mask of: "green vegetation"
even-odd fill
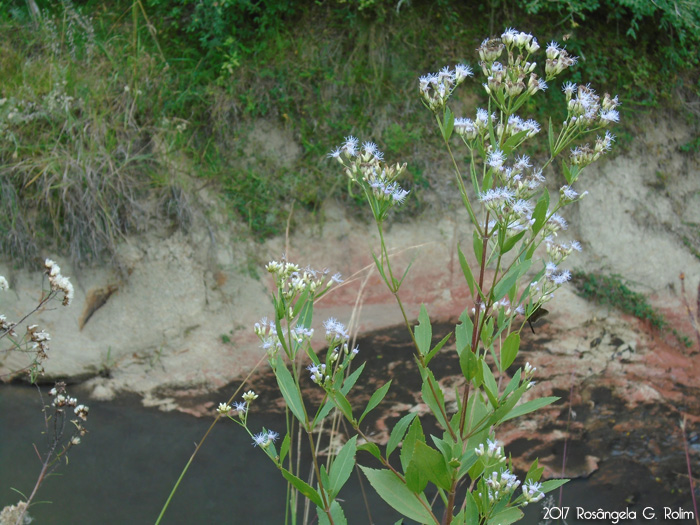
[[[586,273],[582,271],[575,271],[572,277],[572,281],[578,290],[580,295],[604,305],[608,305],[643,320],[648,320],[655,328],[662,329],[667,327],[667,320],[649,304],[643,294],[632,291],[622,280],[618,275],[605,275],[594,273]]]
[[[430,186],[443,176],[433,166],[441,147],[417,95],[417,77],[447,63],[466,62],[476,66],[475,50],[484,34],[498,34],[509,25],[562,42],[581,59],[573,80],[589,79],[598,90],[621,94],[622,111],[637,112],[652,106],[677,104],[673,90],[698,91],[697,69],[700,52],[700,8],[693,2],[626,0],[523,0],[464,3],[455,1],[331,0],[314,3],[289,0],[197,0],[116,0],[83,3],[36,1],[39,14],[31,14],[35,0],[0,0],[0,163],[0,247],[21,263],[36,261],[42,248],[63,252],[79,263],[112,254],[121,236],[146,227],[154,216],[169,218],[176,227],[189,228],[197,202],[197,189],[207,186],[222,197],[234,216],[246,222],[257,239],[283,232],[290,212],[281,203],[295,202],[295,210],[314,215],[329,197],[355,207],[354,199],[341,191],[346,182],[328,171],[327,151],[349,133],[373,138],[391,161],[409,162],[408,187]],[[551,104],[525,108],[535,119],[562,110],[563,95],[552,85]],[[481,87],[474,83],[457,104],[466,112],[485,100]],[[402,213],[414,216],[424,204],[413,199]]]

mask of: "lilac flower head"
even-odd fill
[[[497,170],[501,168],[506,159],[505,154],[500,150],[496,149],[490,153],[487,160],[488,165]]]

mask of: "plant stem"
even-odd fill
[[[203,436],[182,471],[168,497],[154,525],[159,525],[172,499],[180,484],[196,455],[203,445],[211,431],[221,418],[218,414],[217,416]],[[265,353],[249,373],[227,402],[227,404],[230,404],[252,375],[262,363],[267,356]]]

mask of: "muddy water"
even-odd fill
[[[80,445],[71,451],[69,465],[60,467],[57,476],[48,479],[41,488],[38,499],[52,503],[33,506],[31,513],[37,524],[96,525],[153,524],[176,479],[212,419],[165,412],[142,407],[137,399],[127,397],[109,403],[90,402],[89,433]],[[167,524],[283,524],[283,503],[285,484],[276,469],[243,431],[232,423],[221,422],[210,436],[185,477],[163,521]],[[0,386],[0,508],[20,499],[11,486],[29,495],[41,467],[31,444],[42,447],[42,419],[38,394],[32,387]],[[356,477],[349,481],[345,507],[351,523],[368,523]],[[394,523],[400,516],[371,497],[375,523]],[[283,420],[277,417],[263,419],[250,415],[251,426],[282,430]]]
[[[90,402],[89,433],[70,456],[70,464],[62,468],[42,486],[38,499],[52,503],[33,506],[31,513],[39,524],[152,524],[181,470],[212,419],[144,408],[136,396],[125,396],[108,403]],[[694,523],[695,520],[663,519],[665,509],[693,511],[682,459],[676,455],[650,456],[646,442],[669,433],[660,427],[660,413],[625,414],[623,407],[601,397],[596,404],[620,411],[617,418],[649,419],[648,434],[623,443],[606,425],[588,425],[587,439],[568,442],[567,458],[571,466],[582,456],[593,453],[600,459],[597,470],[588,478],[575,480],[554,493],[547,512],[540,503],[527,508],[525,524],[532,525],[565,515],[568,524],[613,523],[612,519],[576,519],[577,509],[637,512],[627,523]],[[187,474],[163,522],[169,524],[283,524],[283,502],[285,485],[275,468],[239,427],[229,422],[218,424]],[[31,444],[42,447],[42,417],[36,388],[4,385],[0,387],[0,507],[18,501],[10,486],[29,494],[41,467]],[[394,381],[385,403],[412,406],[419,400],[417,374],[399,331],[376,334],[359,341],[360,348],[372,353],[372,366],[368,365],[357,387],[356,406],[362,406],[389,374]],[[375,496],[363,477],[372,513],[371,520],[366,512],[359,480],[354,474],[342,495],[350,524],[393,524],[401,517]],[[249,420],[251,428],[283,431],[282,405],[274,394],[274,379],[268,370],[253,378],[250,386],[261,395]],[[515,456],[525,455],[540,446],[541,456],[563,457],[563,441],[519,440],[506,449]],[[366,420],[368,433],[382,421],[391,426],[396,418],[379,410]],[[459,370],[457,361],[447,355],[439,361],[438,378]],[[226,399],[237,385],[233,384],[213,399]],[[318,393],[312,384],[304,397],[313,400]],[[86,402],[77,385],[68,391]],[[653,519],[643,519],[643,508],[656,514]],[[589,413],[587,421],[604,421]],[[440,431],[425,425],[426,433]],[[694,465],[696,476],[700,465]]]

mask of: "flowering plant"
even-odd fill
[[[355,466],[357,450],[372,454],[384,468],[359,467],[380,496],[401,514],[422,524],[511,523],[523,517],[520,508],[539,500],[567,480],[540,481],[543,470],[535,459],[522,482],[512,473],[512,466],[496,436],[499,425],[556,401],[556,397],[522,399],[533,386],[534,368],[529,363],[513,371],[512,366],[519,352],[521,330],[571,277],[561,265],[572,252],[582,249],[577,242],[558,239],[567,224],[559,211],[586,196],[573,189],[585,167],[609,151],[615,138],[606,130],[591,146],[582,139],[619,120],[617,97],[598,96],[589,85],[563,84],[569,111],[562,125],[547,122],[548,155],[539,167],[517,149],[542,131],[539,123],[519,117],[517,111],[577,60],[554,41],[547,46],[543,76],[538,75],[533,57],[541,48],[534,36],[508,28],[499,38],[486,39],[478,49],[489,107],[477,110],[474,118],[456,117],[447,103],[457,87],[474,73],[462,64],[419,78],[421,100],[434,115],[452,164],[463,205],[473,225],[473,265],[460,247],[457,254],[474,306],[463,311],[453,333],[464,383],[455,408],[446,404],[444,390],[429,367],[452,334],[432,346],[432,327],[426,307],[422,306],[415,327],[408,318],[400,294],[409,267],[400,275],[390,260],[383,229],[390,210],[404,202],[409,192],[397,183],[407,165],[388,165],[375,144],[350,137],[329,155],[342,165],[348,178],[363,191],[379,231],[380,251],[373,259],[384,283],[395,297],[414,345],[414,355],[422,378],[422,398],[444,432],[427,440],[417,413],[405,414],[394,426],[384,450],[359,428],[363,418],[382,401],[390,386],[391,380],[373,394],[359,417],[348,396],[365,365],[350,371],[358,349],[349,349],[346,328],[333,318],[325,322],[328,350],[323,361],[311,348],[313,304],[340,278],[300,267],[285,260],[266,266],[275,277],[274,318],[255,324],[288,409],[287,430],[277,451],[277,433],[266,429],[252,438],[276,465],[290,485],[288,514],[295,521],[299,493],[316,506],[319,523],[347,523],[337,496]],[[319,438],[313,437],[332,412],[343,416],[356,432],[321,465],[318,452]],[[302,397],[302,357],[309,358],[310,380],[324,390],[323,402],[312,410]],[[308,482],[301,479],[298,464],[291,457],[304,433],[307,437],[313,462],[313,478]],[[249,392],[233,417],[229,404],[220,405],[219,411],[246,427],[246,414],[254,395]],[[545,186],[545,170],[561,172],[565,181],[554,199]],[[467,150],[466,175],[453,151],[454,138]],[[429,498],[426,489],[430,483],[440,498]]]
[[[68,395],[65,382],[58,382],[48,393],[53,400],[50,404],[45,404],[40,387],[37,387],[41,400],[47,444],[45,452],[41,453],[35,444],[34,448],[43,463],[32,492],[27,496],[18,491],[25,499],[14,505],[9,505],[0,510],[0,523],[21,525],[32,521],[27,512],[44,481],[60,466],[62,458],[67,461],[68,451],[73,447],[79,445],[87,430],[83,423],[87,421],[90,407],[78,403],[77,399]],[[60,300],[63,306],[69,306],[74,298],[74,288],[68,277],[62,276],[60,266],[54,261],[47,258],[44,264],[44,273],[48,279],[49,289],[44,292],[36,307],[16,322],[11,321],[4,315],[0,315],[0,339],[10,342],[0,352],[5,355],[16,353],[31,355],[31,362],[19,370],[11,371],[10,377],[26,374],[31,384],[36,384],[38,378],[44,374],[43,362],[49,357],[51,335],[35,324],[27,326],[25,335],[19,336],[17,332],[20,326],[32,315],[47,306],[51,301]],[[0,276],[0,291],[8,290],[10,285],[4,276]]]

